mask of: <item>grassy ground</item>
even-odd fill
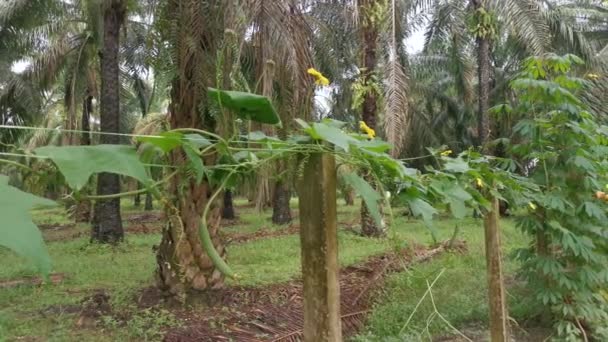
[[[415,265],[407,271],[390,275],[369,319],[366,331],[361,334],[360,340],[369,341],[385,341],[390,338],[400,341],[418,341],[431,340],[431,336],[456,335],[459,331],[475,340],[484,340],[487,321],[487,288],[485,266],[483,231],[480,220],[469,218],[457,222],[462,228],[460,237],[467,241],[468,253],[446,253],[426,263]],[[512,250],[526,245],[527,238],[517,231],[512,220],[502,220],[504,255],[508,255]],[[441,239],[447,239],[455,222],[451,219],[438,222]],[[505,267],[508,283],[518,266],[511,258],[505,258]],[[425,228],[419,223],[408,224],[408,235],[413,229],[422,232]],[[518,302],[516,291],[508,292],[508,301]]]
[[[160,331],[164,326],[178,324],[170,312],[139,312],[133,305],[133,297],[143,288],[152,285],[155,265],[153,246],[161,241],[159,233],[131,235],[127,226],[126,242],[118,247],[113,247],[89,244],[87,224],[71,228],[82,233],[80,237],[59,239],[48,244],[55,272],[64,274],[65,278],[58,285],[24,286],[0,289],[0,340],[78,341],[155,340],[162,336]],[[432,290],[438,311],[452,324],[458,328],[485,324],[485,266],[483,256],[483,234],[478,220],[466,219],[457,222],[453,220],[441,220],[436,223],[440,239],[449,239],[457,223],[461,229],[461,237],[467,239],[469,251],[466,255],[446,254],[430,262],[390,276],[383,292],[378,294],[378,302],[365,330],[359,340],[384,340],[390,336],[403,340],[404,336],[419,338],[426,332],[436,336],[454,332],[436,317],[427,327],[428,316],[433,312],[430,300],[424,300],[405,328],[405,323],[427,288],[426,281],[432,281],[443,271]],[[285,235],[229,245],[229,262],[242,279],[240,285],[259,286],[288,280],[299,275],[299,243],[297,235]],[[372,255],[382,253],[398,245],[416,244],[430,244],[432,240],[424,224],[402,217],[396,217],[390,239],[365,239],[348,230],[342,230],[339,235],[341,265],[355,264]],[[126,326],[118,326],[109,318],[101,328],[79,327],[76,321],[79,314],[69,310],[100,288],[110,294],[113,306],[131,310],[133,317]],[[288,227],[273,227],[269,221],[270,212],[259,214],[252,208],[246,208],[243,202],[237,202],[238,222],[224,230],[228,233],[254,233],[260,230],[280,230]],[[19,258],[5,250],[0,250],[0,281],[35,275],[33,268]],[[36,222],[52,225],[70,223],[61,209],[34,212]],[[527,242],[514,228],[510,220],[504,223],[505,251],[523,245]],[[358,207],[339,206],[340,227],[356,226]],[[507,270],[512,271],[517,266],[507,261]],[[135,212],[132,207],[125,205],[125,212]],[[44,231],[45,238],[51,233]]]

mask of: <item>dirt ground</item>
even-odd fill
[[[293,280],[288,282],[253,288],[247,287],[228,287],[203,295],[194,296],[185,305],[169,301],[154,287],[144,289],[135,300],[139,309],[168,309],[182,322],[181,326],[167,330],[163,341],[171,342],[210,341],[300,341],[302,334],[302,308],[303,304],[301,280]],[[403,265],[424,262],[447,250],[447,244],[431,249],[419,246],[396,253],[390,253],[373,257],[362,263],[343,268],[340,273],[340,288],[343,335],[346,337],[355,335],[362,327],[371,308],[373,295],[382,285],[384,277],[389,273],[401,270]],[[101,290],[82,301],[81,305],[70,308],[61,308],[63,312],[69,311],[78,313],[77,326],[92,327],[101,324],[100,317],[110,315],[116,320],[128,321],[128,313],[113,310],[111,305],[112,299]],[[465,243],[457,243],[454,248],[463,251],[467,249]]]

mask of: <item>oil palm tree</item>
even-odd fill
[[[66,110],[64,128],[68,130],[81,129],[86,132],[79,136],[66,131],[63,135],[62,144],[90,144],[90,136],[87,132],[94,98],[103,108],[102,130],[118,131],[125,128],[120,122],[119,96],[131,94],[131,88],[141,103],[150,102],[142,88],[141,74],[146,68],[146,37],[149,33],[149,17],[155,8],[150,1],[129,2],[131,12],[136,13],[138,21],[124,15],[127,2],[85,0],[73,2],[53,0],[39,0],[33,8],[27,2],[15,1],[0,10],[0,16],[4,22],[0,45],[12,48],[4,51],[18,50],[19,54],[3,54],[0,59],[13,62],[19,58],[25,58],[30,64],[19,77],[14,77],[6,88],[4,99],[20,97],[35,100],[37,96],[22,96],[28,88],[24,87],[25,81],[35,85],[44,93],[61,82]],[[111,204],[99,200],[97,208],[105,212],[97,215],[93,227],[93,240],[103,242],[120,241],[121,232],[119,207],[114,200]],[[104,175],[98,185],[108,191],[118,189],[117,177]],[[127,28],[125,43],[117,45],[118,41],[104,39],[112,35],[118,40],[116,25],[123,25],[123,18]],[[115,142],[115,137],[104,135],[99,140],[103,143]],[[105,93],[113,95],[101,97],[98,91],[100,80]],[[120,73],[111,82],[107,78],[110,71]],[[77,120],[79,108],[82,108],[81,120]],[[120,50],[120,63],[114,54]],[[146,103],[142,108],[143,116],[148,108]],[[31,104],[23,100],[20,107]],[[109,181],[113,184],[110,188],[104,185]],[[108,114],[117,115],[108,121]],[[116,60],[108,63],[105,57]],[[103,65],[105,76],[100,73]],[[110,232],[99,234],[100,230]],[[122,19],[117,24],[115,19]],[[108,46],[113,46],[106,52]]]
[[[236,75],[242,75],[239,79],[248,81],[246,86],[242,83],[232,85],[242,90],[249,89],[271,98],[281,117],[283,125],[280,129],[252,123],[250,130],[262,130],[269,134],[277,134],[284,138],[292,128],[293,118],[309,119],[312,108],[313,83],[305,71],[313,65],[311,48],[312,32],[304,17],[302,1],[292,0],[271,1],[266,0],[240,0],[242,11],[232,16],[237,17],[238,29],[233,24],[230,31],[237,32],[242,48],[232,53],[238,52],[237,59],[243,61],[232,71]],[[290,194],[290,174],[287,161],[280,160],[271,168],[261,171],[256,180],[256,206],[260,211],[267,206],[273,207],[272,221],[276,224],[286,224],[292,220],[289,204]],[[244,29],[251,29],[251,39],[244,39],[246,33]],[[277,177],[270,177],[274,173]]]
[[[311,5],[310,18],[311,24],[315,29],[315,58],[321,66],[321,70],[329,76],[334,83],[332,94],[333,105],[331,111],[332,117],[350,121],[362,120],[370,127],[378,130],[393,145],[392,154],[398,156],[404,146],[406,127],[409,123],[409,104],[407,72],[408,57],[405,51],[404,40],[416,24],[416,16],[411,16],[425,3],[419,1],[393,0],[328,1],[315,1]],[[370,218],[363,204],[361,221],[363,235],[378,236],[383,234],[383,230]]]
[[[169,0],[161,7],[156,23],[158,34],[155,46],[168,46],[170,61],[158,60],[161,64],[156,70],[172,75],[169,111],[169,124],[171,128],[182,128],[186,127],[216,131],[216,121],[211,115],[206,99],[206,87],[214,85],[215,73],[215,56],[224,30],[222,14],[226,3],[218,0],[195,1],[189,0]],[[174,295],[183,295],[189,290],[202,290],[220,287],[223,282],[223,276],[215,267],[201,244],[198,233],[199,225],[204,209],[208,202],[207,194],[213,191],[209,182],[205,178],[199,183],[184,173],[172,178],[168,190],[169,202],[177,209],[177,213],[169,212],[167,226],[163,231],[162,238],[157,254],[157,279],[160,289]],[[220,255],[225,255],[225,250],[219,237],[219,206],[214,206],[210,213],[208,229],[215,248]],[[186,159],[182,151],[173,151],[170,156],[172,165],[177,166],[184,165]],[[205,165],[213,165],[215,161],[213,155],[205,159]]]

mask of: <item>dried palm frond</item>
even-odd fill
[[[383,122],[384,130],[387,141],[393,145],[393,147],[390,152],[392,156],[397,157],[401,151],[407,132],[409,103],[408,102],[408,82],[406,74],[397,56],[397,43],[398,39],[396,34],[397,26],[396,0],[392,0],[390,14],[392,30],[391,39],[391,45],[389,49],[388,60],[385,67],[385,75],[386,79],[384,103],[385,104]]]
[[[387,141],[394,146],[390,152],[393,157],[397,157],[401,151],[404,144],[408,129],[409,119],[409,111],[407,78],[402,67],[397,59],[394,58],[386,64],[386,69],[385,74],[387,78],[385,87],[383,126]]]
[[[366,317],[370,310],[362,310],[342,315],[341,317],[342,329],[343,331],[351,334],[360,330],[364,325]],[[299,342],[303,340],[303,332],[302,321],[297,322],[292,322],[289,325],[292,331],[285,332],[270,341],[274,342]],[[267,328],[270,332],[274,331]]]
[[[167,130],[169,124],[167,114],[163,113],[147,113],[149,114],[143,117],[137,122],[133,131],[133,135],[155,135]]]

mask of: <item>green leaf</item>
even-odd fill
[[[306,130],[306,129],[310,129],[310,125],[305,121],[299,118],[295,118],[294,121],[295,122],[303,129]]]
[[[578,210],[580,211],[584,211],[590,217],[595,218],[601,221],[605,221],[606,220],[606,216],[603,209],[594,203],[592,202],[587,201],[582,204],[582,208]]]
[[[434,215],[437,214],[437,210],[434,208],[427,202],[419,198],[414,198],[408,200],[409,205],[413,215],[418,217],[422,217],[425,222],[430,223],[432,220]]]
[[[204,165],[202,159],[199,155],[194,148],[189,145],[184,145],[183,148],[186,155],[189,161],[189,166],[195,171],[196,177],[196,183],[200,185],[205,174],[205,170]]]
[[[262,141],[279,141],[281,140],[275,137],[269,136],[267,136],[264,132],[258,131],[255,131],[251,132],[247,135],[245,137],[247,140],[259,142]]]
[[[156,146],[149,143],[142,143],[138,148],[138,154],[141,162],[145,164],[149,164],[156,163],[165,153],[161,149]]]
[[[137,141],[151,144],[159,148],[164,152],[167,153],[178,147],[182,145],[184,134],[177,132],[163,132],[153,136],[145,136],[137,137]]]
[[[341,129],[346,126],[346,124],[345,122],[329,118],[325,118],[321,120],[321,123],[326,124],[326,125],[340,129]]]
[[[389,150],[394,147],[392,145],[384,141],[376,139],[372,140],[371,141],[366,139],[367,140],[360,140],[356,142],[357,147],[375,152],[381,153],[385,152]]]
[[[443,157],[447,160],[444,166],[444,170],[451,172],[462,173],[466,172],[470,170],[470,168],[467,162],[461,158],[460,157],[456,158],[451,158]]]
[[[452,214],[455,218],[460,219],[464,218],[466,215],[466,207],[464,203],[464,202],[452,199],[453,198],[448,198],[449,203]]]
[[[392,177],[400,179],[407,178],[412,178],[417,176],[418,170],[405,167],[402,161],[395,159],[384,153],[375,152],[371,150],[365,149],[359,149],[363,153],[365,157],[370,163],[374,169],[378,172],[386,172]]]
[[[466,209],[465,202],[471,200],[472,196],[458,184],[453,184],[453,186],[446,191],[447,199],[450,205],[450,209],[455,218],[464,218],[466,215]]]
[[[302,135],[292,135],[288,137],[287,142],[295,144],[309,143],[311,142],[311,138],[310,136]]]
[[[188,143],[198,149],[206,147],[212,145],[212,142],[205,137],[199,134],[193,133],[191,134],[186,134],[183,139]]]
[[[341,130],[335,127],[327,125],[323,123],[313,123],[313,129],[319,137],[323,140],[331,143],[336,146],[341,148],[348,153],[350,144],[354,144],[358,141],[347,134]]]
[[[580,156],[574,156],[572,159],[573,164],[578,167],[588,172],[594,171],[595,169],[594,165],[587,158]]]
[[[250,154],[252,154],[248,151],[239,151],[232,155],[232,156],[237,163],[239,163],[243,161],[246,161],[250,159]]]
[[[360,195],[369,211],[370,214],[378,226],[382,226],[382,220],[381,215],[379,210],[378,201],[382,199],[380,195],[369,183],[355,173],[347,173],[342,176],[343,181],[348,185],[354,189],[356,193]]]
[[[57,166],[65,178],[70,187],[75,190],[80,190],[88,181],[91,175],[102,172],[114,173],[132,177],[145,184],[150,181],[143,164],[141,163],[133,146],[125,145],[98,145],[94,146],[47,146],[38,148],[34,150],[37,155],[49,157]]]
[[[267,97],[255,94],[245,92],[221,90],[214,88],[208,88],[208,95],[210,99],[217,102],[221,106],[235,112],[239,118],[267,124],[276,125],[280,125],[281,121],[271,102]]]
[[[45,245],[40,231],[32,221],[30,210],[35,207],[44,206],[54,206],[56,203],[47,199],[41,198],[25,192],[13,187],[8,184],[8,177],[0,174],[0,217],[2,217],[2,223],[0,226],[0,245],[7,247],[35,264],[39,272],[46,276],[48,275],[51,269],[50,257]]]

